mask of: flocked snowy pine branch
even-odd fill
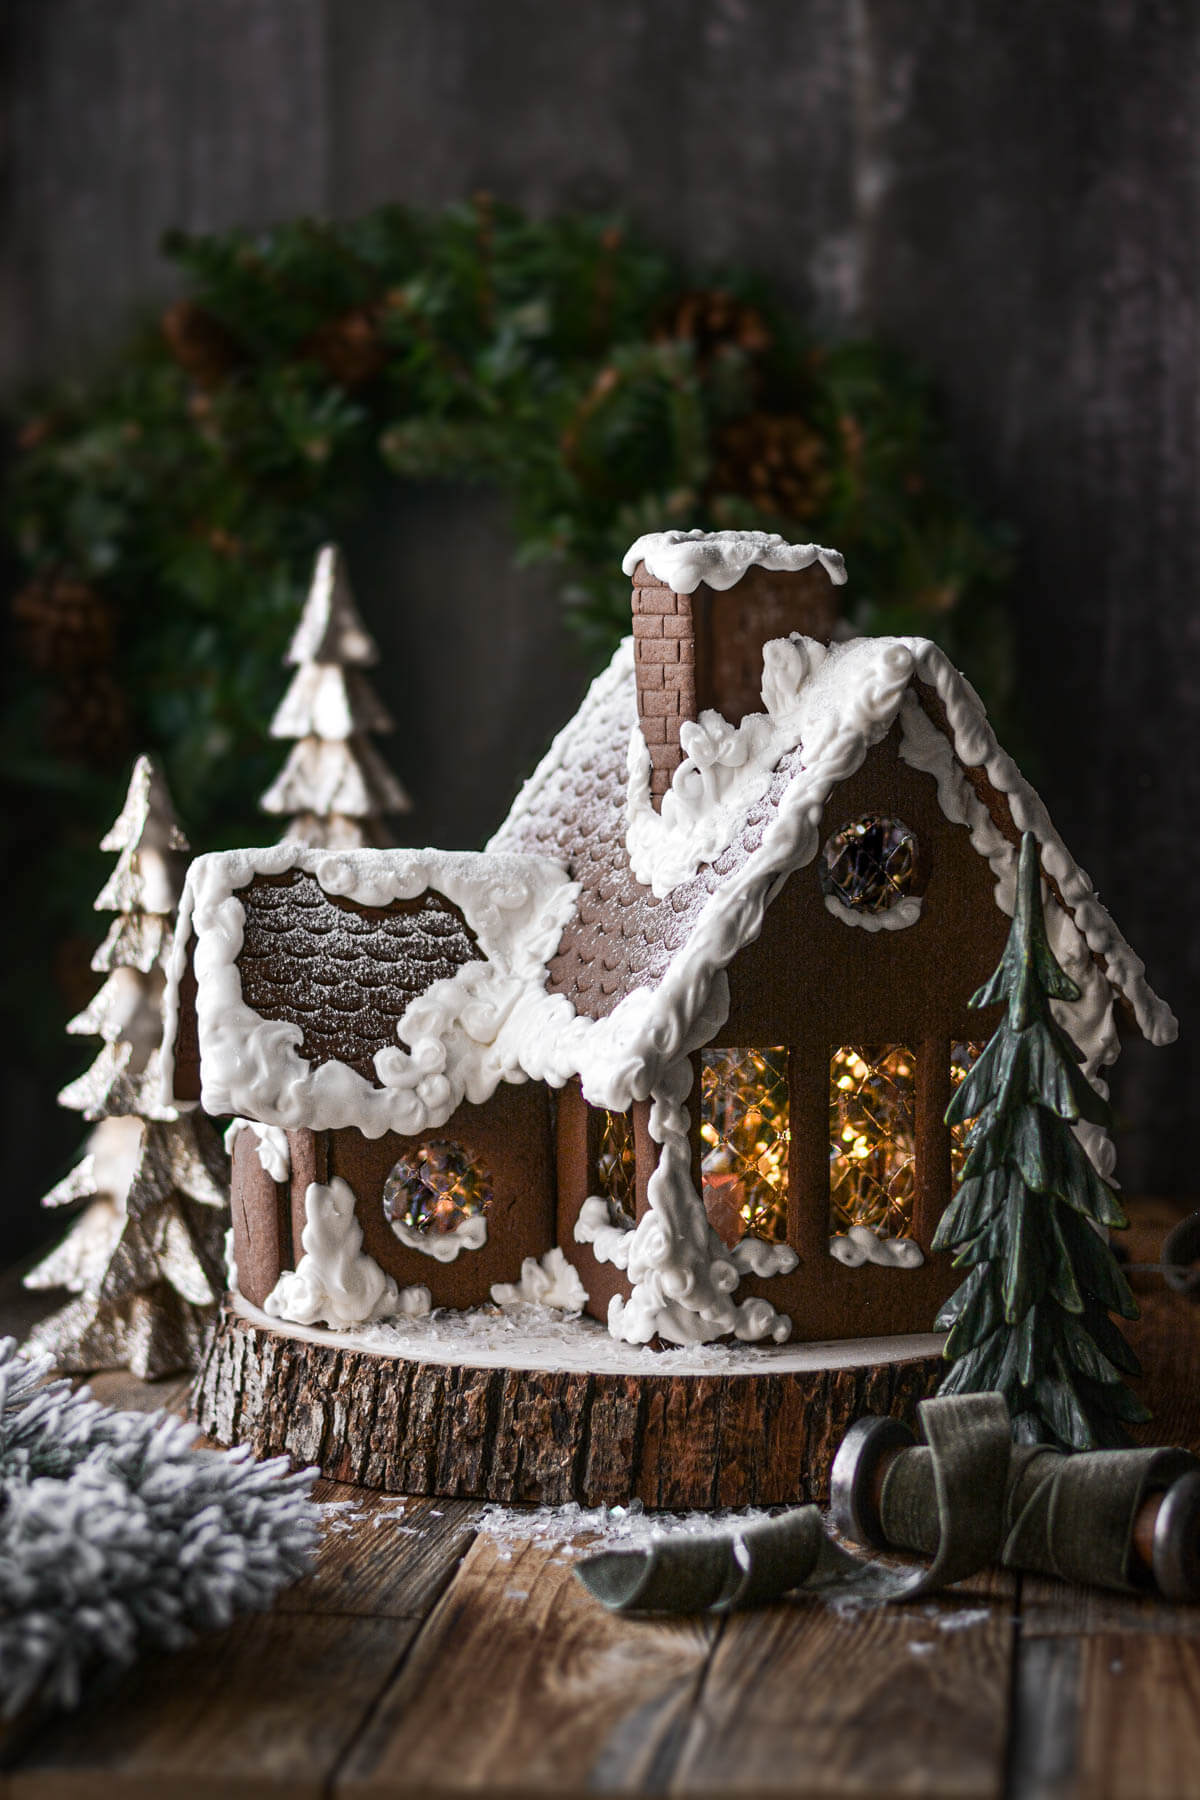
[[[288,1474],[285,1459],[256,1465],[245,1451],[192,1450],[193,1428],[166,1415],[114,1412],[62,1381],[43,1386],[52,1362],[48,1356],[25,1357],[9,1339],[0,1341],[0,1712],[11,1717],[35,1696],[52,1705],[73,1706],[90,1671],[106,1664],[123,1666],[151,1648],[177,1649],[201,1631],[226,1626],[237,1612],[268,1608],[279,1589],[305,1573],[319,1532],[320,1509],[310,1496],[316,1470]]]
[[[385,846],[393,842],[384,822],[388,816],[409,810],[411,804],[405,791],[367,736],[392,731],[395,725],[361,670],[378,662],[378,651],[355,606],[339,550],[331,544],[319,551],[306,603],[285,660],[296,672],[270,726],[273,737],[296,740],[277,778],[259,802],[263,812],[291,816],[282,838],[319,847]]]
[[[30,1288],[66,1288],[76,1297],[34,1329],[30,1342],[51,1353],[61,1369],[78,1373],[126,1365],[145,1378],[167,1373],[193,1362],[223,1286],[223,1243],[229,1167],[215,1131],[201,1114],[180,1115],[160,1100],[158,1068],[165,976],[188,851],[162,776],[150,757],[138,758],[122,811],[100,847],[118,853],[118,861],[95,906],[117,914],[92,966],[108,977],[87,1007],[68,1024],[69,1033],[101,1037],[103,1047],[87,1071],[61,1091],[60,1103],[94,1122],[84,1157],[43,1199],[47,1207],[90,1201],[65,1238],[25,1278]]]

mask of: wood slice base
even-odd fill
[[[473,1498],[511,1504],[624,1504],[637,1497],[647,1508],[697,1509],[825,1501],[832,1458],[848,1426],[862,1413],[892,1413],[913,1422],[917,1401],[934,1391],[944,1370],[937,1337],[879,1339],[837,1344],[665,1352],[614,1345],[602,1328],[579,1320],[579,1345],[562,1354],[562,1325],[553,1343],[514,1332],[503,1340],[504,1357],[400,1337],[402,1350],[367,1348],[347,1334],[278,1325],[239,1300],[223,1307],[192,1391],[192,1415],[205,1432],[225,1444],[246,1443],[260,1456],[285,1454],[333,1479],[404,1494]]]

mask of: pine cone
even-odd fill
[[[770,347],[771,337],[762,315],[756,308],[724,290],[693,290],[677,299],[655,335],[657,341],[685,339],[695,343],[697,363],[703,368],[725,347],[734,347],[750,355],[760,355]]]
[[[13,617],[21,628],[25,652],[32,665],[40,671],[71,672],[107,663],[114,652],[116,616],[110,603],[86,583],[69,576],[51,575],[34,578],[15,597],[12,604]]]
[[[360,385],[378,373],[386,359],[385,349],[380,339],[375,310],[363,308],[351,311],[321,326],[303,345],[303,353],[322,365],[333,380],[348,388]]]
[[[67,760],[111,765],[127,755],[130,741],[130,720],[125,696],[108,670],[97,668],[86,673],[72,672],[64,679],[51,704],[47,729],[48,740],[52,749]]]
[[[182,300],[169,307],[162,316],[161,328],[170,353],[182,369],[203,388],[214,389],[221,386],[242,359],[241,351],[233,337],[215,317],[193,302]]]
[[[830,488],[826,446],[820,436],[799,416],[752,413],[725,426],[717,437],[710,489],[715,493],[744,495],[765,515],[800,520],[813,516],[822,508]]]

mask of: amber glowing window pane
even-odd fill
[[[485,1210],[492,1197],[491,1178],[459,1143],[435,1139],[402,1154],[387,1175],[383,1193],[383,1210],[388,1220],[419,1232],[433,1234],[453,1231],[470,1217]]]
[[[635,1152],[632,1120],[630,1114],[605,1111],[603,1117],[595,1171],[596,1191],[610,1202],[618,1214],[632,1223],[636,1208]]]
[[[957,1042],[951,1045],[950,1077],[952,1094],[958,1088],[985,1047],[983,1042]],[[961,1181],[962,1171],[967,1155],[967,1140],[971,1127],[967,1122],[950,1127],[951,1191],[956,1191]]]
[[[915,1099],[915,1056],[906,1046],[842,1046],[832,1056],[830,1074],[830,1231],[836,1234],[861,1224],[888,1238],[911,1236],[916,1167]]]
[[[708,1049],[701,1053],[700,1096],[700,1130],[703,1198],[712,1225],[728,1246],[749,1235],[780,1243],[786,1238],[789,1134],[789,1102],[786,1048],[730,1048]]]

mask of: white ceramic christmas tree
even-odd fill
[[[119,853],[116,868],[94,904],[117,915],[91,966],[108,977],[91,1002],[66,1028],[72,1033],[100,1037],[104,1046],[90,1068],[61,1092],[59,1102],[95,1123],[82,1160],[43,1199],[47,1206],[89,1202],[63,1241],[24,1278],[30,1288],[66,1287],[78,1297],[35,1327],[30,1342],[53,1353],[60,1368],[75,1373],[125,1365],[144,1378],[190,1366],[224,1284],[223,1249],[228,1193],[228,1163],[215,1132],[201,1113],[181,1114],[162,1104],[158,1081],[163,989],[188,850],[162,776],[148,756],[136,763],[124,807],[100,848]]]
[[[297,740],[280,774],[259,802],[264,812],[292,816],[282,838],[319,847],[387,846],[394,841],[383,822],[387,816],[410,810],[410,799],[366,735],[393,731],[394,724],[361,670],[378,662],[378,650],[357,612],[339,551],[331,544],[320,550],[304,609],[285,661],[297,671],[270,726],[273,737]]]

